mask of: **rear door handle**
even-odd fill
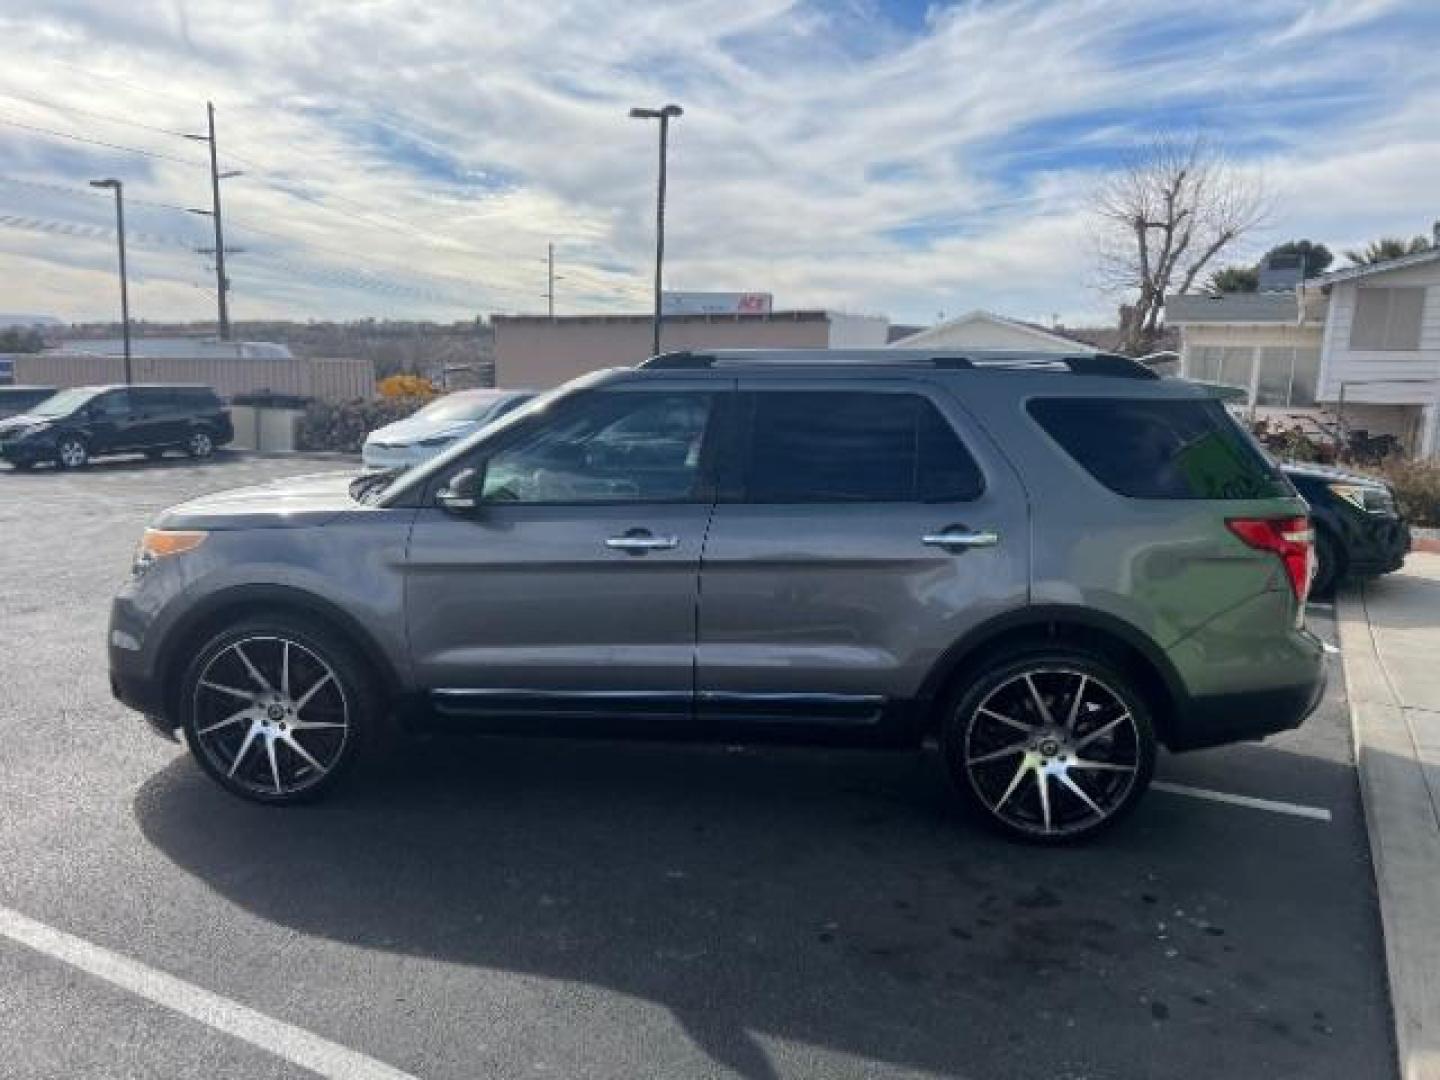
[[[998,533],[992,530],[968,530],[951,528],[938,533],[928,534],[921,538],[923,544],[949,549],[960,549],[990,547],[996,546],[1000,539]]]
[[[605,542],[607,548],[624,551],[633,554],[642,554],[649,551],[675,549],[679,544],[679,538],[675,536],[658,536],[639,530],[633,530],[623,535],[608,538]]]

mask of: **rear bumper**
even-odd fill
[[[1188,751],[1243,741],[1251,741],[1299,727],[1318,705],[1323,696],[1327,681],[1325,666],[1321,665],[1314,680],[1280,688],[1210,695],[1190,699],[1171,716],[1166,742],[1171,751]]]

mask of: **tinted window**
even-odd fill
[[[481,499],[487,502],[553,503],[691,501],[704,496],[699,457],[713,407],[714,395],[696,392],[648,393],[598,392],[583,397],[536,422],[511,445],[491,456],[486,467]]]
[[[766,503],[948,501],[973,499],[984,487],[978,468],[952,428],[930,401],[920,395],[864,392],[760,392],[753,395],[743,484],[745,501]]]
[[[1068,398],[1030,401],[1029,412],[1064,449],[1102,484],[1124,496],[1155,499],[1243,499],[1285,496],[1293,493],[1287,481],[1217,401]]]
[[[108,418],[127,417],[131,409],[129,395],[125,390],[107,392],[98,396],[93,403],[92,408],[98,416]]]
[[[131,400],[134,408],[145,412],[168,411],[175,407],[175,391],[164,388],[152,387],[136,387],[130,391]]]

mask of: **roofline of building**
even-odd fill
[[[850,317],[879,319],[879,316],[850,316],[822,309],[799,309],[766,312],[665,314],[662,321],[667,324],[682,323],[708,324],[723,323],[807,322],[828,321],[837,317]],[[653,313],[627,314],[592,314],[557,316],[491,314],[491,324],[505,323],[512,324],[651,324],[654,319]]]
[[[905,347],[912,348],[918,344],[922,345],[952,328],[981,319],[988,320],[1068,348],[1077,349],[1094,349],[1084,342],[1058,334],[1019,320],[1013,319],[982,309],[975,309],[965,314],[925,329],[913,335],[889,343],[888,347],[893,348]]]
[[[1324,287],[1365,276],[1397,270],[1423,264],[1440,259],[1440,246],[1425,251],[1403,256],[1377,263],[1345,268],[1312,278],[1305,284],[1315,284]]]

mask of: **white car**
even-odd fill
[[[436,399],[412,415],[371,432],[362,447],[362,461],[366,470],[384,470],[410,467],[438,454],[455,441],[513,410],[535,395],[531,391],[478,389],[453,392]]]

